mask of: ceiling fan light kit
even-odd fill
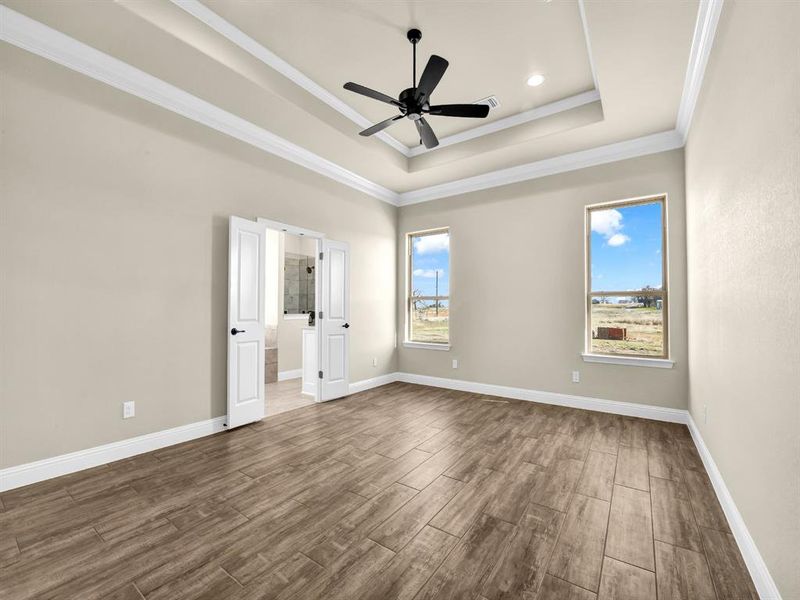
[[[430,105],[430,98],[449,65],[448,61],[438,55],[431,55],[418,83],[416,76],[416,47],[422,36],[420,29],[410,29],[407,33],[407,37],[413,48],[412,79],[412,87],[403,90],[396,99],[382,93],[352,82],[344,84],[344,89],[375,99],[394,106],[399,110],[400,114],[378,123],[360,132],[360,136],[370,136],[388,127],[404,117],[414,122],[420,136],[421,143],[428,149],[435,147],[440,143],[424,115],[451,117],[484,118],[489,114],[489,106],[484,104],[458,104]]]

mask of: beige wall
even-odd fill
[[[226,359],[228,216],[265,217],[324,232],[330,237],[351,243],[351,382],[394,371],[396,229],[397,209],[144,102],[4,44],[0,50],[3,84],[0,238],[0,467],[15,465],[222,415],[225,411]],[[136,400],[136,418],[121,420],[122,401]]]
[[[399,212],[398,283],[401,292],[398,304],[398,339],[404,338],[405,233],[448,225],[451,235],[451,351],[400,348],[398,365],[401,371],[463,380],[677,408],[686,407],[687,383],[683,152],[678,150],[535,180],[476,193],[405,207]],[[588,204],[663,193],[668,193],[671,346],[674,370],[584,363],[581,357],[585,336],[584,210]],[[581,384],[571,384],[571,370],[581,371]],[[451,369],[452,358],[460,361],[458,370]]]
[[[784,599],[800,598],[800,344],[800,141],[800,2],[729,2],[725,4],[686,150],[688,275],[689,301],[690,411]]]

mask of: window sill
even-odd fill
[[[669,359],[620,356],[603,355],[583,353],[582,356],[584,362],[595,363],[615,364],[620,365],[643,367],[661,368],[670,369],[674,367],[674,361]]]
[[[404,341],[403,346],[407,348],[412,348],[433,350],[442,351],[450,351],[450,344],[434,343],[416,342],[408,341]]]
[[[284,314],[283,317],[284,320],[305,320],[307,321],[309,317],[308,313],[304,314]]]

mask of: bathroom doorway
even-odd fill
[[[347,244],[326,240],[323,233],[287,225],[264,219],[258,219],[267,226],[265,294],[266,309],[265,364],[265,412],[268,416],[347,394],[349,384],[347,352],[349,343],[346,294],[339,293],[349,288]],[[320,326],[320,309],[323,303],[329,306],[327,318],[335,331]],[[334,292],[323,302],[322,290],[332,285]],[[330,264],[323,268],[322,259],[326,252],[330,255]],[[333,365],[334,369],[322,369],[323,364]],[[323,348],[322,340],[329,343]]]
[[[317,396],[315,358],[317,354],[316,330],[317,280],[316,273],[321,233],[259,219],[267,226],[265,290],[266,316],[265,355],[265,414],[270,416],[315,403]]]
[[[255,221],[231,215],[229,224],[228,339],[228,414],[226,427],[233,428],[312,403],[333,400],[350,394],[349,371],[350,312],[349,305],[349,243],[328,239],[321,233],[261,218]],[[291,345],[297,346],[297,340],[290,336],[282,348],[291,361],[281,364],[280,327],[287,332],[300,329],[300,372],[292,361]],[[312,242],[295,244],[287,235],[313,239],[313,253],[308,255]],[[286,253],[287,242],[293,251]]]

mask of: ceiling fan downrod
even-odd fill
[[[412,46],[413,57],[412,76],[412,88],[416,88],[416,47],[417,43],[421,40],[422,35],[420,29],[410,29],[407,33],[407,39],[411,42]]]

